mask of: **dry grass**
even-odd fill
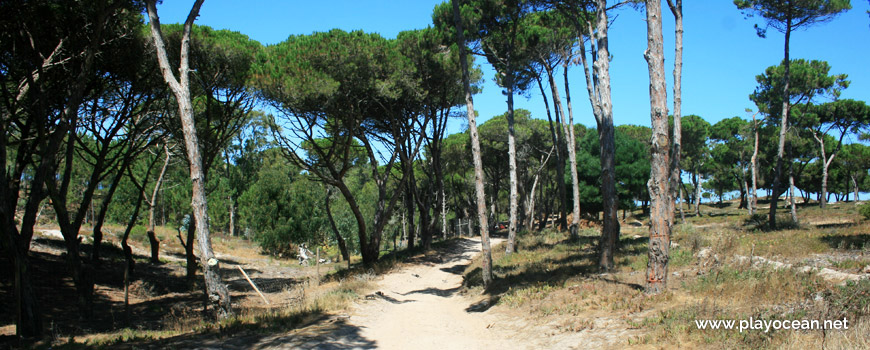
[[[288,302],[276,307],[264,307],[259,299],[247,298],[241,300],[233,316],[216,323],[202,317],[201,311],[186,309],[171,310],[165,317],[163,330],[140,330],[127,328],[111,333],[77,337],[65,343],[46,344],[53,348],[73,349],[82,348],[100,348],[121,345],[134,347],[146,344],[152,346],[159,345],[160,341],[179,336],[192,337],[217,335],[223,337],[248,332],[280,332],[304,326],[324,314],[337,313],[347,309],[352,301],[371,290],[375,275],[367,273],[358,273],[349,278],[330,280],[320,284],[311,283],[287,289],[281,293],[282,299]]]
[[[645,226],[623,225],[616,272],[605,274],[598,273],[596,248],[598,231],[585,230],[579,242],[569,242],[566,234],[552,231],[521,235],[519,243],[520,252],[506,256],[500,247],[493,248],[493,268],[496,280],[486,291],[499,309],[560,325],[561,332],[576,332],[593,327],[593,319],[604,317],[622,320],[624,329],[640,330],[641,336],[631,336],[627,344],[643,347],[672,345],[685,348],[867,348],[870,341],[870,280],[844,286],[836,286],[814,275],[792,270],[752,269],[745,265],[731,262],[734,255],[754,255],[802,265],[807,261],[824,260],[833,268],[853,273],[870,263],[870,222],[862,220],[850,204],[834,204],[825,209],[799,208],[801,223],[793,228],[772,231],[762,230],[747,222],[748,214],[734,205],[708,208],[702,205],[702,217],[687,217],[689,223],[675,226],[672,239],[679,245],[671,249],[669,286],[666,292],[656,296],[647,296],[641,291],[647,262],[647,230]],[[848,319],[853,327],[843,331],[751,331],[699,330],[693,321],[700,319],[746,319],[751,318],[769,320]],[[472,292],[482,292],[479,259],[466,270],[466,287]],[[693,254],[708,248],[718,259],[700,262]],[[788,211],[783,209],[781,218],[788,218]]]

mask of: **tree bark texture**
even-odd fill
[[[792,26],[792,20],[790,16],[786,22],[784,52],[784,83],[781,121],[774,176],[772,188],[772,194],[770,197],[770,208],[768,216],[768,224],[770,229],[776,229],[776,212],[778,199],[780,191],[780,180],[782,171],[787,129],[788,129],[788,118],[790,102],[789,96],[790,72],[790,68],[789,45]]]
[[[155,264],[159,263],[159,247],[160,241],[156,238],[155,229],[155,210],[157,202],[157,197],[170,161],[171,154],[168,145],[164,144],[164,151],[165,155],[164,162],[149,201],[147,203],[149,207],[149,224],[147,234],[149,240],[151,252],[150,261]]]
[[[664,68],[661,5],[660,1],[646,1],[647,29],[647,41],[648,47],[645,53],[645,57],[648,63],[650,80],[650,98],[652,133],[651,172],[648,186],[651,202],[650,225],[650,235],[645,292],[649,294],[657,294],[662,292],[666,289],[667,285],[671,222],[671,214],[667,211],[672,207],[668,204],[670,195],[669,186],[669,144],[667,127],[668,123],[666,82]]]
[[[556,163],[557,177],[556,182],[559,199],[560,208],[558,224],[560,230],[564,231],[567,227],[567,198],[564,180],[564,173],[565,163],[564,138],[563,129],[555,127],[553,120],[550,118],[549,107],[546,96],[541,88],[547,112],[548,120],[550,128],[551,137],[556,148]],[[553,74],[553,68],[548,65],[544,65],[545,69],[547,73],[553,101],[556,124],[560,124],[563,117],[560,110],[561,101]]]
[[[596,0],[596,17],[594,31],[591,23],[587,23],[588,28],[584,28],[578,19],[575,23],[578,31],[590,33],[591,50],[593,61],[591,65],[591,70],[586,58],[585,46],[581,45],[581,60],[583,64],[589,98],[598,127],[601,169],[601,188],[603,207],[603,221],[601,237],[599,244],[599,265],[602,270],[608,271],[614,268],[614,254],[619,236],[618,209],[618,201],[615,183],[615,142],[609,69],[610,53],[609,55],[607,0]]]
[[[475,191],[477,196],[476,200],[481,237],[482,251],[482,280],[485,287],[490,286],[493,278],[492,271],[492,261],[487,219],[484,186],[483,182],[484,178],[479,139],[470,84],[470,81],[464,35],[458,1],[452,1],[454,20],[457,33],[457,44],[459,51],[462,73],[463,84],[465,91],[465,97],[469,130],[472,146],[472,154],[475,172]]]
[[[350,258],[346,243],[339,231],[335,223],[332,213],[331,214],[330,197],[331,194],[328,188],[325,198],[325,206],[328,218],[339,248],[342,257],[345,261],[350,262]]]
[[[755,117],[758,112],[757,112],[752,116],[754,135],[754,141],[753,154],[750,161],[751,165],[751,176],[752,188],[750,194],[750,214],[755,215],[758,209],[757,202],[757,181],[758,155],[759,145],[758,124]]]
[[[509,168],[510,186],[509,209],[509,218],[508,241],[506,245],[506,253],[509,254],[515,251],[517,224],[518,200],[518,182],[516,152],[516,144],[514,122],[513,79],[512,81],[513,72],[509,72],[507,92],[508,116],[507,114],[508,124],[508,148]]]
[[[184,24],[181,45],[179,76],[177,80],[169,65],[156,8],[156,0],[149,0],[146,5],[150,21],[151,32],[157,52],[158,59],[164,79],[170,87],[175,96],[182,125],[190,170],[190,176],[192,184],[192,197],[191,204],[193,212],[197,239],[208,298],[219,318],[228,318],[232,313],[230,295],[219,273],[219,262],[213,251],[209,231],[205,182],[199,145],[193,118],[193,112],[189,87],[189,47],[191,27],[198,14],[204,0],[196,0]],[[194,243],[188,240],[188,246]]]
[[[683,23],[682,0],[666,0],[675,20],[675,50],[673,76],[673,100],[674,104],[673,117],[674,121],[670,168],[670,194],[671,198],[669,201],[672,207],[669,211],[671,224],[675,223],[675,208],[679,194],[678,191],[678,186],[681,180],[681,171],[680,167],[681,149],[681,86],[683,38]],[[682,216],[682,206],[680,209]]]
[[[576,143],[573,120],[573,111],[570,94],[568,75],[568,70],[570,63],[570,53],[563,58],[563,74],[567,108],[568,109],[567,118],[567,122],[564,118],[565,114],[562,110],[564,132],[567,137],[567,141],[566,145],[569,161],[572,183],[572,197],[573,201],[572,220],[570,227],[570,235],[572,239],[579,239],[580,210],[579,185],[576,156]],[[559,108],[562,108],[561,103]]]

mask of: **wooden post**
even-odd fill
[[[317,283],[319,286],[320,278],[320,257],[320,249],[319,245],[316,249],[316,271]]]
[[[237,265],[238,268],[242,273],[245,278],[254,289],[267,305],[269,305],[270,304],[258,288],[245,272],[240,265]]]

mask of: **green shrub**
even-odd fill
[[[865,203],[861,205],[858,208],[859,213],[867,220],[870,220],[870,203]]]
[[[140,242],[148,242],[147,234],[147,230],[145,226],[139,225],[135,225],[131,230],[129,240]]]

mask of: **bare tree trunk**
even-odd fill
[[[651,173],[648,185],[651,202],[649,254],[645,290],[646,294],[657,294],[663,292],[667,286],[671,224],[670,219],[672,215],[668,212],[671,207],[668,203],[670,195],[669,186],[669,144],[667,126],[667,97],[664,64],[661,12],[661,3],[657,1],[647,1],[646,5],[647,23],[647,39],[648,47],[644,55],[648,63],[650,80],[650,96],[652,131]]]
[[[701,179],[698,173],[698,168],[696,165],[695,170],[694,179],[695,179],[694,183],[695,187],[695,194],[694,198],[695,202],[695,216],[700,218],[701,214],[700,210],[701,198],[701,185],[700,183]]]
[[[614,268],[614,254],[619,236],[619,228],[617,207],[618,201],[615,185],[615,145],[609,69],[610,53],[609,55],[607,5],[606,0],[596,0],[596,18],[594,31],[591,22],[587,22],[588,28],[583,28],[582,21],[574,20],[578,31],[590,33],[592,47],[591,51],[593,60],[591,66],[587,63],[585,45],[580,45],[581,51],[581,60],[583,64],[589,98],[596,120],[598,128],[601,170],[601,190],[603,205],[603,224],[601,236],[599,243],[599,265],[602,270],[608,271]]]
[[[859,188],[857,183],[856,178],[853,173],[853,175],[850,175],[851,181],[853,186],[854,194],[854,204],[858,206],[859,200]]]
[[[196,257],[194,253],[194,247],[193,243],[196,238],[196,230],[197,224],[192,214],[188,223],[186,241],[186,245],[184,245],[185,250],[186,264],[186,278],[191,281],[195,280],[197,267]]]
[[[444,188],[444,183],[442,177],[439,182],[440,182],[440,196],[442,227],[442,239],[445,240],[447,239],[447,224],[446,213],[447,215],[446,208],[446,198]]]
[[[462,67],[462,77],[465,90],[465,98],[467,110],[467,115],[472,146],[472,153],[475,172],[475,186],[477,197],[477,209],[481,233],[482,255],[482,280],[485,287],[490,287],[493,278],[492,271],[492,261],[486,212],[484,185],[483,183],[484,177],[480,149],[480,145],[471,90],[465,42],[458,2],[452,1],[454,20],[457,31],[457,45],[459,49],[460,62]]]
[[[344,260],[349,262],[350,258],[346,243],[339,231],[335,223],[333,216],[331,212],[330,201],[330,191],[327,187],[325,199],[325,206],[327,214],[329,221],[337,242],[341,255]],[[395,248],[395,242],[394,245]]]
[[[147,203],[149,207],[149,224],[147,234],[149,240],[151,251],[151,262],[155,264],[159,263],[159,247],[160,241],[156,238],[155,229],[155,210],[157,202],[157,197],[170,161],[171,155],[168,145],[164,142],[164,151],[165,155],[164,162],[149,201]]]
[[[775,169],[774,178],[770,200],[769,220],[768,224],[770,229],[776,229],[776,209],[779,195],[780,185],[780,179],[782,171],[788,121],[790,101],[789,87],[790,81],[790,64],[789,49],[790,35],[792,27],[792,20],[790,16],[786,22],[784,53],[784,84],[781,123]]]
[[[508,241],[506,245],[506,253],[509,254],[515,251],[517,224],[518,200],[518,182],[516,152],[516,143],[514,126],[513,85],[513,73],[511,70],[508,74],[507,93],[508,113],[507,117],[508,121],[508,146],[509,168],[510,185],[509,206],[509,218]]]
[[[573,120],[573,111],[571,102],[568,75],[570,55],[566,55],[563,59],[563,69],[564,83],[568,113],[568,117],[567,122],[564,118],[564,112],[562,112],[564,129],[567,137],[567,146],[572,182],[572,197],[573,201],[572,222],[570,228],[570,237],[573,239],[579,239],[578,231],[580,222],[579,185],[576,157],[576,144]]]
[[[790,206],[792,222],[798,223],[799,221],[797,216],[795,198],[795,193],[794,178],[793,173],[790,166],[789,173]]]
[[[540,177],[541,172],[545,167],[549,159],[556,147],[555,145],[546,156],[546,159],[542,154],[541,159],[541,164],[535,173],[532,186],[530,192],[528,199],[528,212],[527,216],[528,222],[527,226],[529,230],[533,229],[534,218],[535,204],[535,193]]]
[[[751,199],[750,199],[748,183],[745,178],[745,175],[742,182],[744,195],[742,196],[741,203],[745,203],[745,207],[751,216],[752,212]]]
[[[666,0],[675,20],[675,50],[673,76],[674,81],[673,92],[674,107],[673,116],[674,121],[670,168],[670,200],[671,208],[669,209],[671,226],[675,221],[675,211],[673,207],[676,203],[678,195],[678,185],[681,180],[681,171],[680,167],[681,151],[681,78],[682,70],[683,28],[682,0]],[[680,210],[682,218],[682,206]]]
[[[133,159],[123,160],[124,165],[121,166],[113,179],[108,191],[100,206],[98,216],[94,222],[93,233],[93,238],[91,260],[94,265],[99,265],[100,261],[100,249],[103,235],[102,232],[102,227],[112,199],[115,192],[119,184],[124,171],[128,164]]]
[[[215,257],[212,247],[208,223],[207,202],[204,185],[205,181],[198,141],[193,116],[189,86],[189,59],[188,55],[191,27],[198,14],[204,0],[196,0],[184,24],[181,45],[179,76],[177,80],[169,65],[156,8],[156,0],[148,0],[147,5],[147,10],[150,22],[151,32],[157,53],[158,60],[165,80],[175,95],[183,130],[188,157],[193,194],[191,204],[197,231],[197,239],[206,287],[208,299],[212,304],[219,318],[228,318],[232,313],[230,295],[219,273],[219,260]],[[187,245],[193,245],[188,240]]]
[[[685,220],[684,205],[685,200],[684,199],[684,186],[679,186],[679,197],[680,203],[679,210],[681,219],[681,223],[685,224]]]
[[[15,295],[17,303],[16,308],[16,334],[20,337],[39,337],[42,332],[42,317],[36,306],[36,301],[31,282],[31,266],[27,254],[22,254],[18,248],[14,248],[13,254],[17,255],[14,260],[15,264],[14,279],[15,287]]]
[[[750,208],[750,214],[755,215],[758,209],[757,198],[758,200],[757,191],[757,182],[758,154],[759,144],[758,125],[755,117],[758,113],[757,111],[752,117],[753,122],[754,138],[754,143],[753,154],[751,158],[751,168],[752,184]]]
[[[413,249],[416,245],[416,227],[414,218],[415,214],[415,206],[414,199],[416,191],[413,189],[415,181],[412,167],[410,170],[406,169],[411,177],[409,181],[406,185],[406,197],[405,195],[407,216],[409,227],[407,239],[407,249]]]
[[[551,117],[549,104],[540,79],[538,79],[538,84],[541,91],[547,113],[552,141],[556,148],[556,162],[557,178],[556,182],[559,199],[560,211],[559,226],[561,231],[567,227],[566,220],[567,201],[566,192],[564,181],[558,179],[564,179],[564,168],[565,162],[562,147],[563,140],[561,131],[557,132],[558,128],[554,127],[554,123]],[[549,66],[545,65],[554,104],[554,110],[557,123],[560,119],[559,105],[561,104],[558,94],[558,89],[555,83],[552,70]]]

